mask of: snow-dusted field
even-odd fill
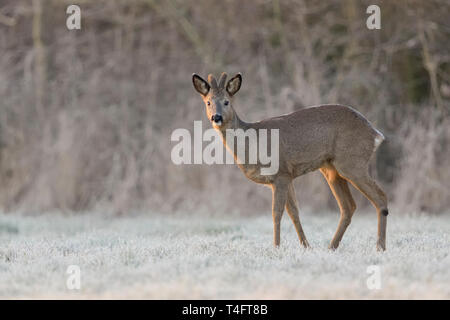
[[[396,216],[393,212],[388,219],[388,252],[380,253],[375,251],[376,215],[357,212],[338,250],[334,253],[327,250],[328,243],[334,233],[338,218],[338,213],[301,216],[304,229],[313,250],[300,249],[293,227],[286,214],[283,219],[281,249],[272,248],[272,224],[270,215],[253,218],[218,217],[167,217],[151,215],[123,218],[104,218],[88,215],[64,217],[55,214],[35,217],[26,217],[14,215],[0,215],[0,298],[85,298],[214,299],[282,299],[415,298],[450,299],[450,216]],[[69,290],[66,285],[68,265],[79,265],[81,273],[81,290]],[[372,275],[366,272],[369,265],[380,266],[381,290],[369,290],[366,281]]]

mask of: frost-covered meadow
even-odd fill
[[[388,252],[380,253],[375,251],[376,215],[357,212],[338,250],[334,253],[327,250],[328,243],[334,233],[338,218],[337,213],[305,214],[301,216],[306,234],[313,250],[300,249],[293,227],[286,215],[283,220],[281,249],[272,248],[272,224],[270,215],[244,218],[226,217],[140,215],[135,217],[113,218],[85,215],[64,217],[54,214],[32,217],[13,215],[0,215],[0,298],[76,298],[221,299],[330,299],[367,298],[386,299],[409,298],[416,299],[425,298],[450,299],[450,216],[411,216],[390,214],[388,224]],[[79,265],[81,272],[81,290],[69,290],[66,286],[68,265]],[[367,268],[370,264],[379,266],[381,273],[381,290],[369,290],[366,283],[368,277]]]

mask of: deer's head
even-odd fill
[[[225,128],[230,125],[234,118],[235,113],[232,104],[232,98],[240,89],[242,81],[242,77],[240,73],[231,78],[228,82],[226,81],[227,75],[226,73],[222,73],[218,83],[215,78],[211,73],[208,77],[208,82],[196,74],[193,74],[192,79],[194,87],[200,94],[206,106],[206,115],[216,129]]]

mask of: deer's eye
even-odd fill
[[[227,100],[226,101],[225,99],[224,104],[226,107],[229,103],[229,101]]]
[[[210,106],[210,101],[209,102],[208,100],[207,105]]]

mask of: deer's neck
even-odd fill
[[[244,122],[244,121],[240,119],[240,118],[235,111],[233,117],[233,120],[229,129],[237,130],[235,129],[241,129],[245,130],[251,127],[251,123]]]
[[[227,130],[233,130],[233,131],[241,129],[245,131],[248,129],[252,128],[252,123],[248,123],[241,120],[239,116],[234,112],[232,121],[230,123],[226,128],[221,128],[220,130],[222,139],[224,144],[228,150],[230,152],[231,152],[235,160],[237,159],[237,147],[235,143],[234,142],[234,135],[231,135],[231,139],[233,139],[233,141],[227,141]],[[248,152],[248,150],[246,150],[246,155]]]

